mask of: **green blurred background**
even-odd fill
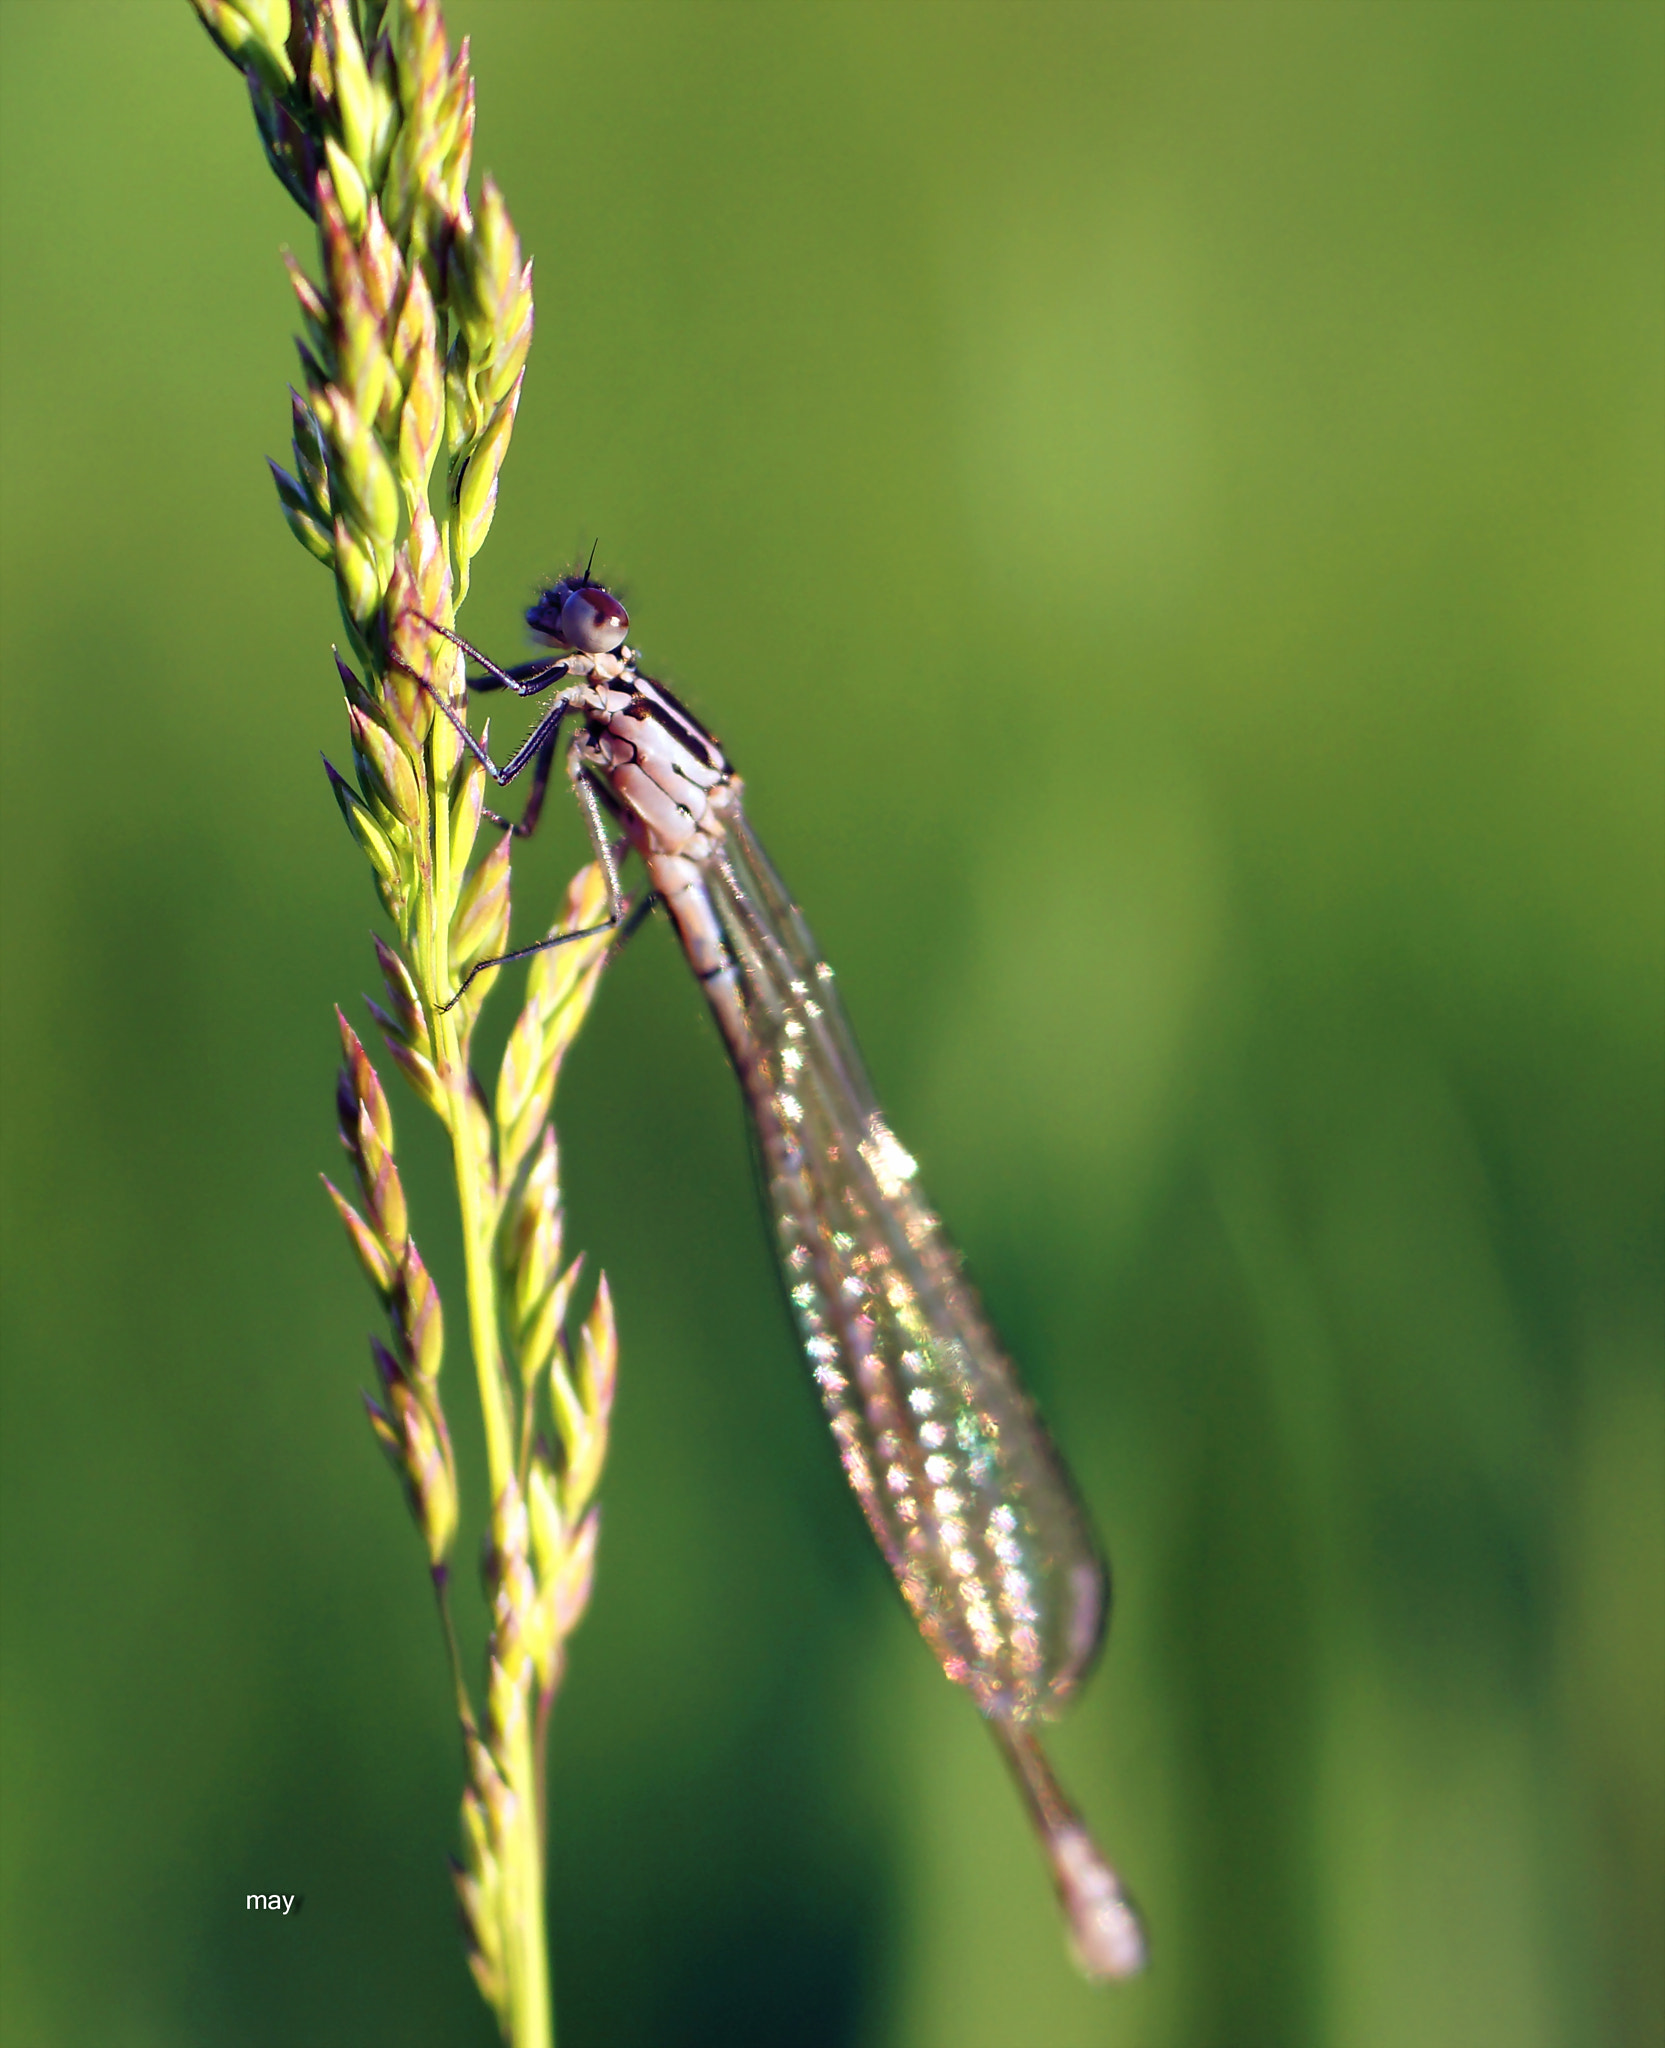
[[[889,2048],[1470,2048],[1658,2042],[1665,2023],[1665,1417],[1661,1349],[1662,20],[1658,6],[455,5],[480,81],[477,163],[500,178],[538,270],[540,335],[467,630],[513,656],[529,591],[596,537],[649,660],[717,726],[748,778],[755,821],[837,965],[878,1085],[1081,1476],[1119,1571],[1108,1659],[1056,1745],[1062,1767],[1149,1910],[1156,1964],[1144,1983],[1095,1995],[1070,1975],[1040,1863],[985,1734],[921,1649],[845,1494],[770,1278],[733,1082],[666,928],[650,929],[612,975],[562,1088],[570,1229],[615,1281],[624,1357],[599,1585],[557,1718],[551,1904],[563,2048],[801,2043]],[[344,749],[329,581],[283,530],[261,457],[284,451],[292,316],[276,251],[309,234],[262,164],[241,86],[180,4],[5,5],[4,26],[5,2028],[17,2047],[489,2042],[451,1924],[458,1755],[418,1546],[358,1410],[372,1310],[314,1178],[333,1163],[331,1004],[373,984],[371,893],[316,760]],[[422,1233],[460,1323],[442,1155],[413,1102],[394,1100]],[[560,812],[519,880],[521,906],[550,903],[584,842]],[[251,1922],[248,1889],[303,1893],[298,1917]],[[470,1407],[462,1346],[448,1368],[454,1419]]]

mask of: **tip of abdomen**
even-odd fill
[[[1095,1982],[1115,1981],[1136,1974],[1146,1966],[1147,1948],[1142,1922],[1114,1869],[1064,1795],[1034,1732],[1022,1723],[994,1715],[989,1723],[1012,1769],[1050,1865],[1055,1888],[1065,1916],[1071,1951],[1082,1972]]]

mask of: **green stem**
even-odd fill
[[[515,1469],[511,1409],[500,1346],[492,1239],[496,1221],[491,1195],[491,1162],[479,1153],[467,1063],[452,1015],[443,1008],[451,980],[448,940],[453,891],[450,871],[449,770],[439,749],[449,728],[436,716],[427,746],[421,823],[423,924],[422,950],[439,1076],[445,1091],[462,1232],[471,1339],[484,1422],[491,1496],[495,1503]]]
[[[440,1070],[450,1105],[449,1117],[463,1241],[470,1330],[483,1415],[491,1497],[495,1503],[515,1475],[514,1444],[511,1411],[498,1334],[495,1270],[492,1245],[494,1221],[485,1192],[489,1164],[479,1156],[470,1108],[468,1071],[458,1052],[454,1028],[443,1016],[437,1018]]]
[[[514,2048],[554,2048],[553,2017],[545,1936],[543,1850],[537,1798],[537,1778],[529,1720],[522,1712],[507,1761],[510,1787],[516,1802],[511,1834],[512,1880],[515,1902],[510,1913],[508,1968],[511,1990],[511,2040]]]
[[[426,854],[424,947],[438,1068],[446,1094],[462,1235],[471,1340],[484,1423],[490,1493],[494,1508],[517,1478],[512,1408],[500,1343],[494,1239],[497,1220],[492,1161],[480,1153],[477,1121],[471,1110],[469,1068],[451,1016],[439,1008],[451,979],[448,940],[452,888],[449,857],[448,772],[442,752],[449,728],[437,718],[428,744],[422,844]],[[545,1926],[544,1859],[535,1750],[523,1713],[498,1759],[514,1804],[503,1848],[509,1905],[504,1932],[511,2048],[555,2048]]]

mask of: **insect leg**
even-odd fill
[[[506,670],[496,664],[480,650],[452,630],[418,613],[420,621],[482,666],[491,680],[470,678],[467,685],[472,689],[507,688],[522,696],[536,694],[572,670],[575,664],[563,658],[550,662],[531,662]]]
[[[650,891],[630,908],[605,958],[604,965],[611,965],[661,902],[657,891]]]
[[[533,782],[520,820],[515,822],[489,809],[483,809],[482,815],[493,823],[505,828],[515,837],[529,838],[537,827],[547,790],[558,737],[558,727],[538,752],[533,772]]]
[[[576,707],[578,688],[560,694],[524,744],[506,765],[500,768],[492,760],[486,748],[446,697],[424,676],[400,661],[399,666],[427,692],[452,725],[462,743],[498,785],[504,787],[514,780],[540,751],[546,747],[553,751],[562,721]]]
[[[562,718],[571,701],[566,695],[539,724],[528,742],[504,770],[498,771],[482,745],[476,741],[447,699],[424,677],[396,658],[396,663],[434,697],[472,753],[502,787],[524,768],[526,758],[535,754],[537,762],[532,790],[521,821],[517,824],[486,808],[483,813],[489,820],[521,837],[529,837],[538,823]],[[494,690],[507,687],[522,697],[535,696],[571,672],[572,664],[564,660],[528,663],[506,670],[497,668],[469,644],[442,627],[432,627],[486,665],[488,676],[466,678],[470,690]]]
[[[612,926],[620,925],[624,915],[624,903],[620,888],[617,865],[602,813],[595,782],[582,761],[579,741],[575,740],[568,753],[568,774],[585,814],[592,843],[603,870],[607,883]]]
[[[475,977],[489,968],[510,964],[554,947],[619,928],[626,920],[626,905],[621,892],[616,859],[606,829],[595,786],[580,757],[579,744],[575,741],[568,754],[569,775],[584,813],[596,855],[601,864],[608,890],[609,916],[602,922],[575,931],[552,934],[532,944],[477,962],[441,1011],[447,1011],[460,1001]],[[565,707],[556,707],[564,715]]]
[[[564,659],[522,663],[502,670],[491,665],[485,675],[465,677],[470,692],[483,692],[509,688],[522,698],[536,695],[571,672],[572,664]]]

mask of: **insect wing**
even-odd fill
[[[880,1114],[826,965],[791,899],[736,806],[708,875],[713,903],[735,963],[744,1028],[730,1038],[756,1128],[779,1257],[802,1344],[854,1493],[920,1627],[950,1677],[969,1688],[986,1714],[1024,1718],[1061,1702],[1091,1663],[1103,1630],[1108,1582],[1088,1521],[1054,1445],[993,1333],[951,1243],[917,1187],[914,1166]]]

